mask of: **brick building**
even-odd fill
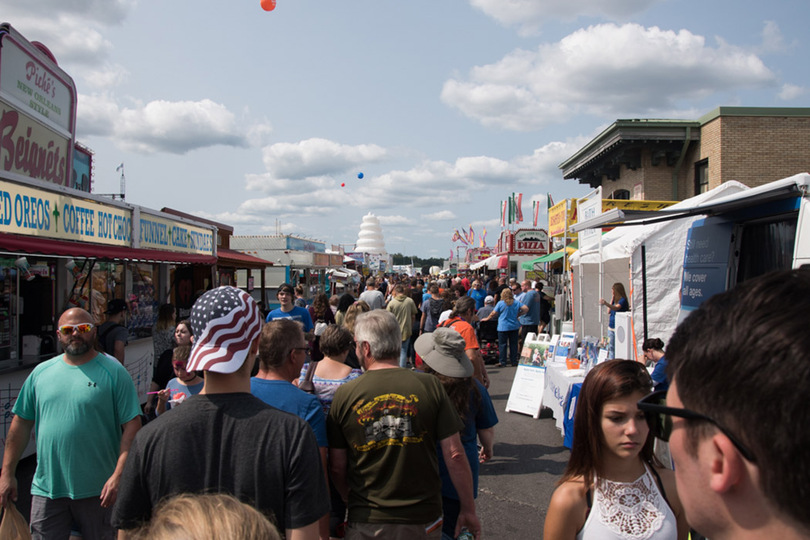
[[[646,200],[682,200],[713,188],[728,180],[737,180],[751,188],[798,173],[810,171],[810,108],[772,108],[720,107],[694,121],[649,119],[618,120],[559,166],[565,179],[575,179],[592,187],[602,186],[604,198]]]

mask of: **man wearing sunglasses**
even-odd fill
[[[810,411],[805,393],[810,386],[810,332],[806,329],[810,299],[810,268],[771,273],[742,283],[707,300],[678,327],[667,347],[669,391],[650,394],[639,403],[657,436],[669,441],[679,493],[690,526],[712,540],[759,538],[775,539],[810,538],[810,515],[807,492],[810,479]]]
[[[114,539],[115,532],[110,523],[111,509],[117,497],[119,483],[131,444],[141,425],[138,396],[130,375],[118,361],[95,351],[96,328],[89,313],[79,308],[71,308],[60,317],[57,336],[65,353],[38,365],[24,383],[13,409],[14,417],[7,437],[0,484],[0,505],[17,498],[16,466],[34,428],[36,435],[37,466],[31,489],[32,498],[31,527],[33,538],[67,538],[75,521],[85,538]]]

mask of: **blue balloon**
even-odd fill
[[[363,179],[364,175],[361,171],[359,174],[358,172],[357,178],[359,179]]]

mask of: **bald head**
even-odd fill
[[[70,324],[93,323],[94,321],[90,313],[83,309],[78,307],[74,307],[64,311],[59,320],[59,325]]]

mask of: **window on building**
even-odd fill
[[[630,191],[625,189],[621,189],[614,191],[609,198],[612,199],[629,200],[630,198]]]
[[[708,168],[708,158],[695,163],[695,195],[709,191]]]

